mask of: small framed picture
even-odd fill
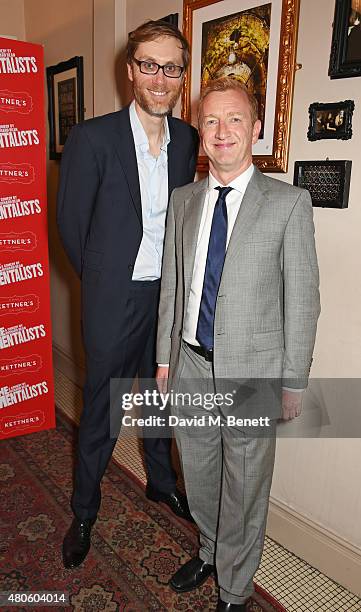
[[[336,0],[331,50],[329,68],[329,75],[331,79],[361,76],[361,0]]]
[[[62,62],[56,65],[47,67],[46,71],[47,75],[48,97],[48,111],[50,134],[50,140],[49,155],[50,159],[60,159],[63,148],[67,137],[72,127],[84,119],[84,95],[83,72],[83,57],[77,56],[67,61]]]
[[[339,139],[346,140],[352,138],[352,117],[354,109],[354,101],[350,100],[332,103],[314,103],[309,106],[309,126],[307,136],[310,141],[325,139]]]
[[[348,204],[350,184],[352,161],[348,160],[330,160],[319,160],[295,161],[294,178],[293,184],[309,191],[312,199],[312,203],[314,207],[340,208],[347,208]]]

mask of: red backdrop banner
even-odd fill
[[[44,69],[43,48],[39,45],[17,41],[0,37],[0,439],[16,436],[54,427],[55,423],[52,359],[47,228],[46,185],[46,143],[44,101]]]

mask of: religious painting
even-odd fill
[[[259,140],[254,147],[254,160],[261,170],[287,172],[289,138],[294,76],[299,4],[299,0],[271,0],[264,2],[257,0],[184,0],[184,32],[191,44],[191,65],[186,75],[182,101],[182,117],[197,127],[197,108],[200,92],[211,80],[224,76],[232,77],[244,83],[257,99],[259,116],[262,126]],[[198,166],[199,171],[207,171],[207,161],[201,150]]]
[[[263,139],[263,130],[265,115],[268,63],[268,55],[270,36],[271,4],[266,4],[226,17],[203,23],[202,29],[201,90],[210,80],[224,76],[229,76],[237,79],[244,83],[250,89],[257,99],[259,111],[259,118],[262,124],[260,139]]]

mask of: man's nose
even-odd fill
[[[159,68],[158,72],[154,75],[153,80],[157,85],[161,85],[165,84],[166,80],[167,77],[164,74],[162,68]]]
[[[228,127],[226,122],[222,120],[219,120],[217,124],[216,137],[220,139],[223,139],[227,137],[228,131]]]

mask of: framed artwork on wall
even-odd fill
[[[49,120],[50,142],[49,155],[50,159],[60,159],[63,148],[67,137],[70,131],[73,126],[84,119],[84,94],[83,71],[83,57],[77,56],[67,61],[62,62],[56,65],[47,67],[46,72],[47,76],[48,98],[48,114]]]
[[[329,68],[329,75],[331,79],[361,76],[361,0],[336,0],[335,9],[331,50]]]
[[[310,141],[325,139],[339,139],[346,140],[352,138],[352,118],[354,107],[354,100],[346,100],[342,102],[328,103],[314,103],[309,106],[309,114],[310,122],[307,136]]]
[[[209,80],[223,76],[230,76],[244,82],[257,98],[262,128],[259,141],[254,147],[254,161],[261,170],[268,172],[287,172],[294,77],[295,71],[299,7],[299,0],[184,0],[183,32],[191,44],[191,63],[186,75],[182,97],[182,118],[197,127],[197,105],[201,89],[206,86]],[[197,169],[202,172],[208,169],[207,158],[200,151]]]

